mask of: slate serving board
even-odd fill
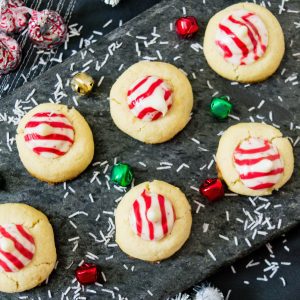
[[[222,266],[237,259],[299,223],[300,208],[299,149],[295,147],[295,172],[288,184],[271,197],[251,200],[241,196],[227,196],[224,200],[210,204],[194,190],[204,178],[216,176],[215,164],[210,165],[218,143],[220,132],[239,121],[233,118],[220,123],[210,116],[208,106],[213,93],[230,95],[235,107],[233,115],[247,122],[254,120],[280,126],[281,130],[295,142],[299,133],[298,85],[293,85],[294,80],[285,82],[299,67],[299,59],[291,54],[298,52],[300,43],[295,28],[296,14],[285,12],[277,16],[284,29],[287,47],[286,53],[279,71],[265,82],[249,86],[234,84],[219,77],[207,66],[202,51],[197,48],[198,52],[191,48],[191,43],[202,43],[205,25],[210,17],[219,10],[238,1],[222,1],[210,0],[205,6],[196,0],[183,2],[188,14],[196,16],[203,27],[194,41],[180,41],[168,25],[182,14],[182,0],[163,1],[108,35],[106,42],[92,45],[93,50],[77,54],[16,91],[11,95],[1,100],[0,116],[1,150],[0,170],[6,182],[6,189],[0,192],[0,203],[11,202],[28,203],[47,214],[54,228],[58,253],[58,265],[47,284],[16,296],[27,296],[31,298],[73,298],[77,288],[71,289],[74,270],[89,251],[99,257],[95,261],[100,264],[107,280],[102,286],[90,286],[97,294],[85,289],[76,295],[93,299],[112,299],[112,290],[116,298],[121,295],[130,299],[163,299],[185,289],[206,277]],[[60,102],[73,106],[73,93],[67,85],[68,79],[74,71],[84,69],[91,59],[89,72],[97,81],[104,75],[103,83],[88,97],[77,98],[79,110],[85,117],[93,130],[96,148],[94,162],[109,162],[108,171],[106,164],[91,166],[78,178],[64,185],[47,185],[29,176],[19,160],[15,144],[6,141],[15,135],[16,123],[21,115],[37,102],[55,101],[55,85],[59,82],[57,74],[62,78],[64,96]],[[193,209],[193,224],[191,236],[182,249],[170,259],[157,264],[150,264],[129,258],[116,247],[113,236],[106,246],[101,240],[100,230],[106,235],[109,230],[109,218],[113,218],[112,212],[123,193],[114,188],[111,183],[107,187],[107,177],[115,157],[132,165],[135,171],[136,184],[153,179],[164,180],[181,188],[188,198]],[[186,128],[172,140],[161,145],[146,145],[132,139],[118,130],[110,119],[108,98],[110,87],[121,72],[135,62],[146,56],[158,57],[157,49],[163,60],[174,64],[186,71],[193,87],[195,101],[192,119]],[[254,218],[261,212],[264,220],[256,228],[259,232],[253,240],[253,230],[247,228],[251,221],[249,214]],[[144,41],[135,36],[146,36],[148,43],[152,38],[153,26],[157,26],[156,33],[160,35],[154,43],[145,48]],[[108,56],[107,61],[99,71],[95,70],[105,59],[109,46],[113,54]],[[158,170],[162,161],[174,164],[170,169]],[[277,14],[280,1],[272,1],[271,10]],[[288,3],[290,10],[296,10],[300,6],[295,0]],[[74,241],[67,240],[78,237],[78,248],[74,250]],[[85,211],[87,215],[69,216],[78,211]],[[1,299],[12,299],[10,295],[0,294]],[[137,57],[136,42],[138,42],[141,55]],[[208,230],[203,232],[203,223],[209,224]],[[189,165],[177,172],[182,163]],[[116,42],[122,45],[118,48],[110,45]],[[96,179],[92,182],[95,172],[99,172]],[[76,229],[70,224],[70,220],[77,225]],[[263,99],[265,104],[257,109]],[[90,233],[97,237],[97,243]],[[220,238],[219,234],[229,239]],[[215,261],[208,252],[214,255]],[[249,112],[250,107],[256,108]]]

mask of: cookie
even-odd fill
[[[186,126],[190,119],[190,115],[193,105],[193,95],[191,86],[186,76],[177,68],[171,64],[160,62],[151,62],[143,61],[133,65],[124,72],[117,80],[113,86],[110,93],[110,110],[112,118],[117,127],[124,132],[134,138],[143,142],[153,144],[162,143],[171,139]]]
[[[185,196],[179,188],[162,181],[155,180],[151,182],[145,182],[131,189],[123,198],[117,207],[115,215],[116,233],[116,242],[123,251],[132,257],[151,262],[160,261],[171,256],[180,249],[189,237],[192,223],[191,208]]]
[[[292,175],[294,167],[294,162],[293,149],[288,139],[283,137],[281,132],[272,126],[260,123],[241,123],[232,126],[226,130],[220,140],[216,156],[216,162],[220,177],[224,179],[230,190],[239,194],[251,196],[257,196],[268,195],[282,187],[288,181]]]
[[[268,10],[262,6],[251,3],[239,3],[234,5],[230,6],[214,15],[210,20],[205,31],[204,44],[204,54],[208,63],[213,70],[223,77],[233,81],[246,82],[256,82],[264,80],[273,74],[279,66],[285,51],[284,35],[281,27],[275,16]]]
[[[94,144],[92,132],[89,126],[81,114],[74,108],[69,109],[67,106],[63,105],[49,103],[45,103],[37,106],[26,114],[21,120],[17,129],[16,141],[21,161],[31,175],[43,181],[54,183],[63,182],[74,178],[84,171],[93,159],[94,151]]]
[[[48,278],[54,268],[56,261],[56,251],[53,231],[52,227],[47,218],[43,213],[28,205],[16,203],[9,203],[5,204],[0,204],[0,292],[12,293],[20,292],[34,288]]]

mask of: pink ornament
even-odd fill
[[[19,45],[16,40],[10,37],[3,33],[0,33],[0,74],[4,74],[8,73],[17,68],[20,62],[21,58],[21,49]]]
[[[57,12],[48,10],[44,10],[40,12],[36,11],[32,11],[31,19],[29,20],[28,27],[28,31],[29,37],[34,44],[39,48],[46,49],[50,49],[56,47],[60,45],[65,41],[67,33],[67,27],[63,19]]]
[[[15,33],[23,31],[27,26],[29,14],[31,10],[23,5],[26,5],[21,1],[11,1],[3,0],[1,4],[0,11],[0,29],[1,31],[9,34],[11,33]]]

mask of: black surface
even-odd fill
[[[299,259],[297,255],[299,251],[300,242],[297,238],[297,229],[287,236],[288,241],[287,244],[290,249],[290,253],[287,253],[282,246],[283,237],[273,243],[276,261],[291,261],[293,265],[286,267],[281,267],[275,279],[260,283],[255,278],[264,276],[261,270],[262,263],[260,266],[245,270],[244,266],[252,259],[263,261],[263,258],[268,257],[265,248],[246,258],[234,264],[238,274],[232,274],[229,268],[224,269],[219,273],[214,276],[207,279],[216,285],[226,294],[228,289],[232,289],[232,293],[230,299],[255,299],[298,299],[299,291],[299,275],[297,272],[299,268]],[[121,8],[126,6],[130,14],[138,13],[134,10],[137,5],[133,2],[138,2],[140,6],[142,1],[131,1],[123,0],[124,3],[118,8],[122,14]],[[284,125],[286,132],[289,122],[289,116],[281,115],[278,113],[279,118]],[[26,175],[19,163],[17,168],[20,168],[21,178],[26,182],[33,182],[30,178],[26,178]],[[224,82],[224,87],[220,88],[226,93],[231,88],[227,82],[218,78],[219,82]],[[245,103],[238,112],[240,116],[246,116],[246,107]],[[278,276],[283,276],[287,282],[287,287],[283,288]],[[139,179],[144,178],[148,178],[149,173],[140,170]],[[265,96],[269,94],[268,87],[265,87],[259,91]],[[238,88],[231,92],[237,95],[242,96],[244,92],[237,92]],[[88,115],[85,105],[79,109]],[[244,279],[250,281],[249,287],[243,284]],[[125,137],[121,134],[114,129],[114,132],[121,138]],[[38,200],[31,202],[39,208]],[[300,92],[297,87],[290,92]],[[108,89],[110,83],[107,83],[103,88]],[[226,1],[226,5],[223,2],[222,7],[226,6],[230,1]],[[290,33],[289,37],[295,37],[294,33]],[[208,89],[204,85],[200,89]],[[32,192],[33,198],[38,196]],[[273,90],[277,91],[276,84]],[[89,120],[93,125],[92,117]],[[146,1],[149,6],[151,1]],[[293,52],[298,52],[296,47]],[[55,220],[54,213],[52,212],[52,216]],[[291,60],[288,66],[292,66]],[[115,12],[116,8],[110,10]],[[77,21],[75,18],[71,23]],[[200,109],[204,109],[203,104]],[[292,109],[297,106],[292,105]],[[178,143],[180,142],[181,135],[179,138]],[[112,18],[109,16],[106,20]],[[292,52],[288,52],[290,56]],[[270,82],[277,81],[275,79]],[[11,184],[8,188],[12,188]],[[212,169],[211,174],[214,174]],[[82,253],[85,253],[83,248]],[[198,87],[196,91],[198,94]],[[205,83],[204,80],[201,84]],[[293,28],[291,25],[289,28]],[[229,123],[235,123],[230,121]],[[138,8],[143,9],[143,7]]]

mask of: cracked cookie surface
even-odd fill
[[[279,66],[285,51],[284,35],[281,27],[275,16],[268,10],[262,6],[251,3],[239,3],[228,7],[214,15],[210,20],[206,28],[203,47],[204,54],[208,63],[213,70],[221,76],[230,80],[242,82],[258,82],[264,80],[273,74]],[[215,42],[216,34],[220,22],[231,13],[240,9],[244,9],[255,14],[263,21],[268,33],[268,44],[264,55],[262,56],[252,64],[240,65],[235,65],[226,61],[222,55],[220,55]]]
[[[186,126],[190,119],[190,115],[193,105],[193,95],[191,86],[189,81],[182,71],[170,64],[161,62],[150,62],[142,61],[131,66],[119,77],[112,87],[110,94],[110,112],[115,125],[122,131],[134,138],[143,142],[151,144],[162,143],[171,139]],[[127,103],[127,93],[131,85],[142,77],[151,75],[156,76],[164,80],[171,87],[173,94],[173,103],[166,115],[152,122],[147,122],[137,118],[130,110]]]
[[[145,182],[134,187],[125,195],[117,207],[115,215],[116,231],[116,241],[121,249],[130,256],[139,259],[152,262],[156,262],[168,258],[180,249],[189,237],[192,223],[191,208],[187,199],[180,189],[172,185],[162,181],[155,180],[151,182]],[[133,203],[140,195],[145,190],[153,193],[160,194],[167,198],[172,204],[176,218],[172,230],[163,238],[159,240],[144,240],[133,231],[129,219],[130,213]]]
[[[10,293],[19,292],[31,289],[45,281],[51,273],[56,263],[56,251],[53,231],[52,227],[47,218],[43,213],[28,205],[16,203],[8,203],[4,204],[0,204],[0,225],[11,224],[20,224],[27,228],[27,229],[34,239],[35,247],[35,252],[31,262],[22,269],[16,272],[8,272],[0,271],[0,291],[3,292]]]
[[[62,105],[49,103],[44,103],[37,106],[25,115],[20,122],[17,129],[16,142],[20,158],[24,166],[31,175],[43,181],[50,183],[54,183],[63,182],[74,178],[84,171],[93,159],[94,151],[94,144],[92,132],[89,126],[82,115],[74,108],[69,109],[66,105]],[[47,111],[55,111],[63,114],[68,118],[74,129],[74,141],[68,152],[63,155],[56,158],[47,158],[37,154],[28,147],[24,138],[24,130],[27,123],[35,114],[44,112]]]
[[[251,196],[259,196],[271,194],[273,190],[277,190],[283,186],[288,181],[292,175],[294,167],[294,158],[292,146],[288,139],[283,137],[282,133],[277,129],[270,125],[259,123],[240,123],[230,127],[225,131],[220,140],[216,156],[216,162],[219,175],[226,183],[229,189],[234,192],[239,194]],[[275,185],[270,188],[254,190],[246,187],[240,178],[240,175],[235,168],[233,156],[234,152],[238,145],[250,138],[260,138],[266,140],[277,149],[284,166],[284,169],[279,181]]]

